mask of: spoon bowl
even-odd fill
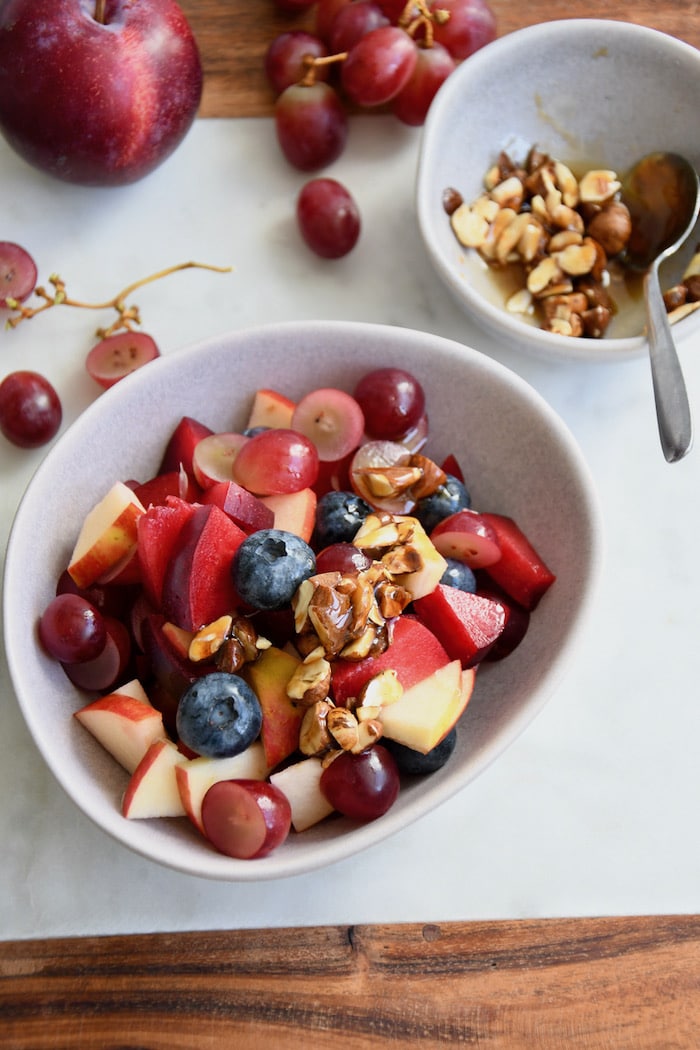
[[[632,230],[625,257],[627,268],[644,273],[643,285],[652,378],[661,445],[667,462],[674,462],[684,457],[692,445],[692,422],[687,393],[661,290],[658,273],[661,262],[679,249],[695,226],[700,208],[700,183],[696,169],[678,153],[658,151],[642,157],[627,174],[623,182],[622,197],[630,212]]]

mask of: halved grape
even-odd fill
[[[470,509],[461,509],[440,521],[430,533],[430,539],[437,550],[446,558],[452,558],[464,562],[472,569],[484,568],[494,564],[501,559],[502,554],[495,531],[478,513]]]
[[[250,859],[259,858],[268,854],[285,840],[291,827],[291,807],[285,795],[268,781],[242,780],[219,781],[207,790],[202,803],[202,820],[207,838],[223,854],[240,859]]]
[[[37,267],[32,257],[26,250],[16,243],[4,241],[0,241],[0,308],[6,308],[8,299],[18,302],[22,302],[29,296],[36,286],[37,274]]]
[[[320,460],[326,462],[338,461],[358,447],[363,436],[365,424],[364,414],[356,400],[344,391],[334,388],[319,388],[305,395],[296,405],[292,418],[292,428],[303,434],[315,444]]]
[[[338,571],[344,575],[365,571],[372,565],[372,559],[364,552],[351,543],[341,542],[324,547],[316,556],[316,572],[320,574]]]
[[[9,441],[22,448],[35,448],[45,444],[56,435],[62,420],[62,406],[56,391],[46,378],[34,371],[20,370],[7,375],[0,385],[0,430]]]
[[[300,231],[309,248],[323,258],[334,259],[341,258],[350,252],[358,240],[361,228],[360,214],[356,202],[346,188],[339,181],[329,178],[316,178],[303,185],[297,199],[296,214]]]
[[[104,619],[107,632],[106,643],[99,655],[93,659],[84,662],[62,663],[62,667],[70,680],[77,688],[90,692],[103,692],[114,687],[124,674],[130,660],[132,647],[131,638],[128,630],[120,620],[105,615]]]
[[[192,467],[195,479],[202,489],[207,489],[219,482],[233,480],[234,463],[241,449],[251,439],[240,433],[214,433],[201,439],[195,446],[192,456]]]
[[[109,388],[126,376],[159,356],[159,349],[151,336],[141,332],[123,331],[104,338],[91,349],[86,358],[86,368],[91,377],[105,389]]]

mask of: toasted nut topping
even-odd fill
[[[601,203],[612,199],[621,188],[621,184],[614,171],[601,169],[587,171],[579,182],[579,193],[581,202],[588,202]]]
[[[357,729],[357,738],[356,742],[351,749],[353,753],[360,753],[375,744],[383,736],[383,723],[378,719],[367,719],[369,720],[359,722]]]
[[[496,201],[501,208],[511,208],[516,211],[521,207],[524,197],[524,188],[521,180],[517,176],[513,175],[496,184],[490,191],[490,195],[492,200]]]
[[[387,669],[380,672],[367,681],[363,687],[357,700],[356,709],[366,708],[368,705],[381,708],[389,705],[397,701],[403,693],[403,688],[394,669]]]
[[[308,756],[315,756],[322,755],[334,746],[334,739],[329,732],[327,724],[328,716],[333,707],[329,701],[324,699],[316,702],[307,708],[301,723],[299,737],[299,748],[302,753]]]
[[[562,276],[562,271],[556,259],[548,256],[543,259],[529,274],[527,280],[527,289],[531,294],[536,295],[542,291]]]
[[[591,272],[595,264],[597,257],[596,247],[591,240],[587,243],[572,244],[560,251],[555,253],[553,257],[557,262],[563,272],[573,276],[580,276]]]
[[[700,301],[694,301],[692,302],[687,302],[673,310],[671,312],[668,316],[669,322],[670,324],[674,324],[686,317],[700,308]]]
[[[533,306],[533,298],[531,293],[527,287],[518,290],[510,296],[506,303],[506,309],[512,313],[531,313]]]
[[[331,666],[324,656],[313,655],[319,650],[315,650],[296,668],[287,684],[286,691],[289,698],[300,702],[305,705],[309,705],[325,699],[328,695],[331,682]]]
[[[472,208],[465,204],[461,204],[451,215],[450,219],[453,230],[459,242],[465,247],[479,248],[484,242],[488,231],[488,220]]]
[[[359,739],[359,724],[353,713],[345,708],[333,707],[326,714],[326,724],[328,731],[338,745],[344,750],[351,751],[357,747]]]
[[[194,635],[189,645],[188,656],[194,663],[209,659],[215,655],[228,636],[234,619],[230,615],[226,615],[201,628]]]

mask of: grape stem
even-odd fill
[[[310,87],[314,85],[316,81],[316,68],[323,66],[327,66],[337,62],[343,62],[347,57],[349,52],[345,51],[330,55],[317,57],[310,55],[305,56],[303,62],[305,69],[305,73],[298,83],[302,86],[306,87]]]
[[[66,285],[62,278],[54,273],[48,279],[54,290],[53,295],[38,285],[33,293],[43,301],[41,306],[31,307],[20,304],[17,300],[7,299],[7,305],[18,313],[14,316],[9,318],[6,324],[7,328],[16,328],[21,321],[29,319],[58,305],[65,305],[83,309],[98,310],[114,309],[119,316],[108,328],[98,328],[96,333],[99,338],[105,338],[122,329],[131,330],[141,323],[139,307],[135,305],[127,305],[126,300],[133,292],[146,285],[176,272],[192,268],[204,269],[220,273],[230,273],[233,267],[223,267],[190,261],[164,269],[130,284],[111,299],[101,303],[89,303],[70,298],[66,293]]]
[[[409,0],[398,20],[398,24],[415,40],[421,31],[423,35],[419,45],[426,49],[432,48],[434,43],[434,25],[444,25],[450,18],[450,12],[442,8],[430,9],[426,0]]]

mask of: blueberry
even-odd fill
[[[203,676],[191,684],[182,695],[177,709],[176,726],[178,734],[183,743],[200,755],[215,758],[230,757],[245,751],[260,734],[262,723],[262,711],[260,703],[254,691],[241,677],[230,673],[217,671]]]
[[[425,497],[417,502],[411,514],[421,522],[425,531],[429,534],[438,523],[447,517],[463,509],[471,509],[471,497],[463,482],[454,476],[447,474],[445,482],[432,495]]]
[[[257,426],[246,428],[243,432],[243,436],[250,437],[256,436],[258,434],[271,428],[265,425],[257,425]]]
[[[315,573],[315,555],[310,546],[298,536],[290,532],[272,528],[259,530],[249,535],[240,545],[233,559],[231,569],[235,588],[242,600],[255,609],[267,610],[278,609],[288,605],[301,582]]]
[[[426,754],[417,751],[397,742],[384,738],[381,743],[392,753],[400,772],[406,775],[425,775],[436,771],[446,764],[455,749],[457,737],[456,727],[453,728],[444,739]]]
[[[439,582],[445,585],[453,587],[469,593],[475,593],[477,589],[477,584],[475,574],[469,566],[459,560],[446,557],[447,566]]]
[[[351,542],[364,520],[373,511],[368,503],[351,491],[331,491],[323,495],[318,502],[316,512],[315,541],[318,549],[338,543]]]

